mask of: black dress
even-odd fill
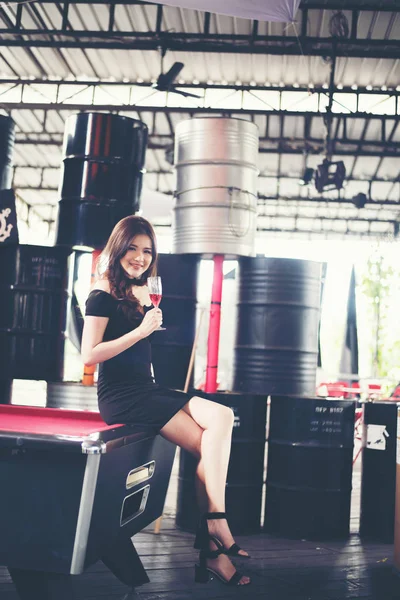
[[[154,382],[151,369],[151,345],[147,336],[126,350],[100,364],[97,390],[100,415],[107,424],[143,424],[153,427],[157,432],[190,400],[191,396],[185,393],[161,387]],[[94,290],[89,294],[86,304],[86,315],[108,317],[109,319],[102,341],[109,341],[120,337],[138,327],[145,316],[138,309],[133,321],[129,320],[121,309],[121,302],[103,290]],[[145,312],[151,307],[144,307]]]

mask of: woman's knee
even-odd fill
[[[200,426],[204,430],[217,430],[221,433],[231,432],[233,427],[234,419],[234,414],[231,408],[210,400],[195,396],[194,396],[184,408]]]
[[[229,407],[225,406],[215,403],[213,411],[214,412],[210,428],[214,427],[220,430],[231,432],[233,428],[234,420],[234,415],[233,410]]]

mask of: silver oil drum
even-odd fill
[[[80,383],[76,382],[47,382],[47,391],[46,408],[56,408],[74,410],[79,410],[95,412],[99,412],[97,396],[97,386],[84,386]]]
[[[177,125],[175,134],[176,198],[174,210],[173,245],[173,253],[220,254],[238,256],[252,256],[256,229],[257,209],[257,191],[258,127],[253,123],[242,119],[201,117],[183,121]]]

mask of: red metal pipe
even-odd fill
[[[216,255],[214,258],[214,268],[212,292],[209,327],[206,376],[205,391],[208,393],[215,393],[217,389],[218,356],[219,350],[220,326],[223,276],[223,269],[224,255]]]

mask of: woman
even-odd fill
[[[165,438],[195,455],[199,460],[196,476],[196,486],[200,509],[203,513],[196,536],[195,547],[200,550],[200,564],[196,566],[196,581],[203,582],[208,581],[208,571],[212,572],[228,585],[247,585],[251,579],[238,573],[228,556],[248,556],[233,540],[225,515],[225,489],[233,423],[233,411],[209,400],[160,387],[154,381],[151,370],[151,351],[149,336],[162,324],[162,311],[158,308],[152,308],[146,283],[147,277],[155,275],[157,256],[155,233],[149,222],[139,216],[129,216],[120,221],[115,227],[99,260],[100,272],[105,264],[104,273],[98,279],[88,297],[82,341],[82,359],[87,366],[99,363],[98,394],[100,414],[106,423],[144,423],[151,426]]]

